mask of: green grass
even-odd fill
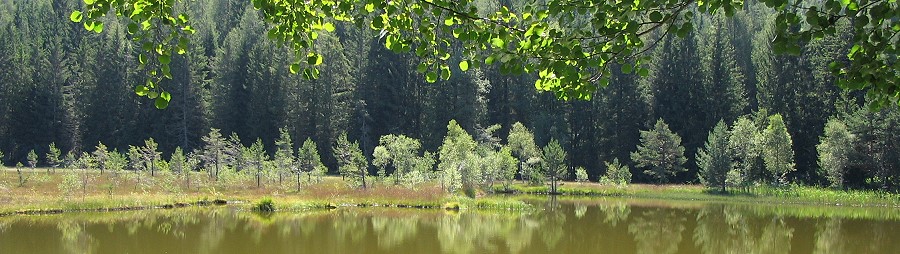
[[[854,206],[877,206],[900,207],[900,195],[878,191],[838,190],[815,187],[794,185],[785,187],[760,186],[751,188],[745,191],[733,191],[726,193],[713,192],[701,186],[695,185],[657,185],[635,184],[624,186],[603,185],[594,183],[566,183],[557,190],[564,196],[626,197],[632,198],[698,201],[736,202],[781,204],[789,203],[795,204]],[[549,188],[545,186],[531,186],[524,184],[513,184],[507,192],[502,187],[496,186],[495,191],[502,193],[539,195],[543,195],[549,192]]]
[[[471,210],[523,210],[532,209],[530,205],[523,201],[524,196],[475,193],[476,198],[469,198],[460,193],[449,194],[443,191],[437,183],[428,183],[411,188],[380,184],[368,189],[359,189],[351,187],[338,177],[327,177],[321,182],[305,185],[298,192],[292,182],[280,185],[270,181],[258,189],[252,178],[233,180],[226,183],[209,181],[202,172],[191,176],[195,181],[190,187],[166,184],[166,176],[146,177],[140,181],[152,183],[139,186],[133,179],[123,177],[118,179],[96,173],[86,191],[64,194],[59,187],[63,173],[46,173],[45,169],[28,170],[32,180],[23,187],[17,187],[17,173],[13,170],[0,170],[0,215],[23,213],[55,213],[67,211],[90,211],[168,208],[214,204],[213,200],[227,200],[232,203],[245,204],[250,210],[264,198],[269,198],[271,207],[278,211],[297,211],[351,206],[356,207],[378,207]],[[743,191],[722,194],[710,192],[704,187],[696,185],[657,185],[635,184],[622,186],[587,183],[563,182],[557,190],[565,197],[584,197],[589,198],[612,197],[644,199],[779,204],[804,204],[808,205],[900,207],[900,195],[875,191],[845,191],[803,186],[789,186],[781,188],[762,186]],[[508,192],[500,186],[494,186],[494,193],[545,195],[549,190],[547,186],[530,186],[523,183],[514,183]]]

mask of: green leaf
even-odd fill
[[[290,71],[292,74],[296,74],[300,72],[300,65],[296,63],[290,65]]]
[[[441,79],[445,80],[449,80],[451,76],[451,72],[449,67],[445,66],[444,65],[441,69]]]
[[[141,96],[146,96],[149,91],[149,90],[146,86],[142,85],[139,85],[135,87],[134,91],[136,95]]]
[[[335,27],[333,23],[327,22],[323,25],[325,31],[329,32],[333,32],[335,29]]]
[[[139,28],[138,28],[137,24],[133,23],[129,23],[127,26],[127,30],[129,34],[133,34],[137,33]]]
[[[99,23],[95,24],[93,31],[97,33],[102,33],[104,26],[104,24],[102,23]]]
[[[425,73],[427,70],[427,65],[424,63],[420,63],[417,67],[417,72],[421,73]]]
[[[146,64],[147,60],[147,58],[145,54],[139,54],[138,58],[139,62],[141,65]]]
[[[452,26],[454,25],[454,21],[453,19],[448,17],[448,18],[444,20],[444,25],[447,26]]]
[[[323,59],[321,55],[314,53],[310,52],[308,55],[307,59],[307,63],[314,66],[319,65],[323,62]]]
[[[165,91],[164,91],[160,93],[160,97],[158,98],[161,98],[167,101],[167,102],[171,100],[171,94]]]
[[[426,81],[429,83],[433,83],[437,81],[438,75],[438,74],[432,71],[429,71],[426,75]]]
[[[469,68],[469,62],[466,60],[464,60],[459,63],[459,67],[461,71],[467,71]]]
[[[162,97],[157,97],[155,100],[155,107],[158,109],[164,109],[168,107],[169,101],[165,99]]]
[[[605,78],[601,78],[598,82],[600,87],[604,87],[604,88],[608,86],[609,84],[609,79],[604,77]]]
[[[506,42],[501,38],[498,37],[496,38],[491,39],[491,44],[497,48],[505,48]]]
[[[645,68],[639,68],[638,71],[638,75],[641,77],[647,77],[649,74],[649,69]]]
[[[93,5],[95,2],[95,0],[84,0],[84,3],[87,5]]]
[[[654,22],[659,22],[662,20],[663,16],[659,11],[652,11],[649,16],[651,21]]]
[[[171,56],[164,54],[165,55],[160,55],[158,58],[159,62],[164,65],[168,65],[171,61]]]
[[[72,12],[70,16],[70,20],[73,22],[81,22],[83,18],[83,13],[80,11],[76,10]]]
[[[633,70],[633,66],[629,64],[622,64],[621,69],[622,73],[626,74],[630,74]]]
[[[179,14],[178,19],[179,21],[183,23],[187,23],[189,21],[189,17],[185,14]]]

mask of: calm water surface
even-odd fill
[[[368,208],[353,208],[264,215],[245,211],[240,207],[200,208],[107,213],[78,213],[44,216],[15,216],[0,218],[0,253],[631,253],[900,253],[900,210],[891,208],[806,207],[799,206],[701,203],[637,200],[597,199],[591,200],[533,201],[537,209],[527,212],[454,212],[431,210]]]

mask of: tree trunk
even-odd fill
[[[366,169],[362,169],[364,170],[360,172],[362,173],[361,176],[362,188],[365,189],[367,188],[366,183]]]
[[[261,187],[261,170],[262,170],[260,166],[257,167],[257,172],[256,176],[257,180],[257,188]]]

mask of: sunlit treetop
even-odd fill
[[[311,80],[319,76],[316,66],[326,61],[317,51],[315,42],[321,33],[334,32],[336,22],[345,22],[373,29],[387,48],[398,53],[412,52],[420,59],[417,70],[430,82],[449,79],[454,69],[464,71],[484,65],[497,65],[502,72],[510,74],[537,73],[536,89],[555,93],[561,100],[588,99],[599,88],[608,85],[611,65],[626,73],[647,75],[645,52],[667,34],[686,36],[693,28],[693,17],[699,13],[732,15],[744,7],[743,1],[733,0],[694,1],[688,0],[550,0],[513,9],[507,6],[492,6],[479,9],[477,0],[346,0],[251,0],[252,4],[270,26],[267,34],[269,38],[295,51],[295,62],[286,68]],[[829,0],[808,2],[781,0],[762,0],[767,6],[777,11],[776,34],[772,41],[776,53],[799,54],[802,43],[836,33],[835,24],[844,18],[853,26],[851,47],[847,53],[849,61],[832,63],[830,67],[842,88],[867,91],[877,106],[900,102],[900,64],[897,60],[900,28],[900,10],[896,0]],[[171,79],[169,65],[173,54],[183,54],[188,49],[189,37],[194,31],[186,14],[177,12],[175,6],[179,0],[85,0],[84,8],[71,13],[71,21],[83,23],[87,30],[103,32],[101,18],[109,13],[130,18],[128,33],[143,47],[138,60],[150,77],[146,83],[135,87],[136,94],[155,100],[157,108],[166,108],[171,97],[160,84],[163,79]]]

